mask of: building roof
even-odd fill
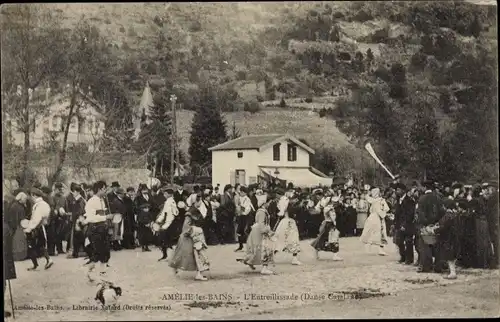
[[[213,147],[209,148],[209,151],[237,150],[250,150],[255,149],[259,151],[264,148],[284,140],[290,140],[310,153],[314,155],[314,150],[294,137],[284,134],[266,134],[264,135],[252,135],[240,137],[220,144]]]

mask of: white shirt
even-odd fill
[[[206,216],[208,211],[207,206],[206,206],[204,201],[202,201],[201,203],[200,201],[198,208],[197,208],[200,212],[203,218],[207,217]]]
[[[48,219],[50,215],[51,209],[48,203],[46,203],[40,196],[35,201],[34,205],[33,205],[31,218],[29,222],[28,228],[24,231],[29,232],[39,227],[48,223]]]
[[[161,212],[160,213],[156,221],[159,224],[163,223],[163,221],[165,221],[163,225],[162,224],[162,229],[167,229],[173,221],[176,216],[177,216],[179,212],[174,199],[173,197],[169,197],[166,201]]]
[[[196,201],[197,195],[198,194],[194,193],[192,194],[187,198],[186,203],[188,207],[191,207]]]
[[[247,215],[253,210],[255,210],[253,206],[249,197],[245,195],[245,196],[240,197],[240,201],[241,211],[240,215]]]
[[[280,198],[280,199],[277,206],[279,210],[278,216],[283,217],[288,207],[289,202],[289,198],[285,195]]]
[[[100,210],[106,210],[106,208],[104,202],[101,198],[96,195],[93,195],[87,202],[85,208],[85,213],[84,215],[87,223],[96,223],[105,222],[106,220],[106,216],[104,215],[97,215],[97,211]]]

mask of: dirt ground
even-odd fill
[[[230,320],[243,320],[261,319],[265,320],[284,319],[355,319],[410,318],[483,318],[500,317],[499,290],[500,286],[498,278],[485,278],[469,284],[460,284],[443,287],[436,287],[416,290],[394,296],[361,300],[349,300],[341,302],[325,302],[320,304],[293,308],[288,308],[243,315],[231,316],[224,318]]]
[[[181,272],[176,276],[166,262],[157,262],[161,252],[155,248],[153,252],[144,253],[139,250],[126,250],[112,253],[110,264],[110,279],[123,289],[123,295],[119,299],[117,308],[108,312],[103,310],[94,299],[97,287],[86,279],[85,259],[68,259],[63,256],[54,257],[54,266],[46,271],[42,269],[29,273],[30,261],[16,262],[17,279],[12,281],[12,289],[17,321],[126,320],[190,320],[237,319],[334,318],[394,317],[441,317],[454,316],[481,317],[498,315],[499,291],[499,270],[459,270],[458,280],[445,280],[443,274],[417,274],[414,266],[397,264],[398,255],[394,245],[388,247],[389,256],[382,257],[374,253],[366,253],[358,238],[342,238],[340,255],[345,259],[341,262],[333,261],[331,253],[320,253],[320,260],[316,260],[309,240],[301,242],[302,251],[299,256],[303,266],[292,266],[290,254],[278,254],[272,268],[277,274],[270,276],[263,276],[235,260],[243,255],[234,251],[237,245],[210,246],[207,253],[212,266],[207,275],[210,280],[201,282],[194,280],[194,272]],[[6,291],[5,302],[6,309],[10,310],[10,299]]]

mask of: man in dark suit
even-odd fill
[[[117,191],[120,187],[120,186],[119,182],[115,181],[116,182],[112,182],[111,187],[111,192],[107,194],[108,203],[111,204],[114,199],[117,198]]]
[[[403,184],[399,183],[395,185],[398,200],[395,209],[395,225],[397,237],[397,245],[399,250],[400,258],[399,263],[404,263],[408,265],[413,264],[414,258],[414,242],[415,228],[414,221],[416,201],[411,193],[407,191],[406,187]]]
[[[123,235],[122,246],[126,249],[134,249],[136,245],[135,240],[135,233],[137,226],[135,216],[137,212],[134,200],[135,200],[135,190],[133,187],[129,187],[126,192],[126,196],[124,197],[124,201],[126,210],[123,218],[124,222],[124,230]]]
[[[232,243],[235,241],[234,230],[235,204],[232,194],[233,187],[229,184],[224,187],[223,193],[221,196],[221,200],[219,208],[217,210],[217,223],[220,227],[221,236],[219,236],[219,240],[221,244],[228,243]]]
[[[122,221],[127,211],[125,200],[125,190],[122,188],[118,188],[115,192],[116,196],[110,203],[110,213],[115,214],[122,214]],[[113,223],[112,247],[115,251],[123,249],[122,240],[122,222],[119,223]]]
[[[499,254],[499,244],[500,240],[499,233],[499,197],[497,187],[498,187],[496,181],[490,184],[486,184],[485,188],[488,188],[484,195],[486,202],[486,217],[488,224],[488,228],[489,238],[492,244],[493,248],[493,252],[490,265],[489,264],[490,268],[497,269],[498,267],[500,255]]]
[[[15,200],[12,200],[9,204],[5,204],[3,219],[3,272],[4,270],[3,279],[4,294],[6,287],[6,281],[17,278],[14,260],[14,241],[14,236],[19,226],[21,220],[26,219],[27,214],[26,209],[28,199],[28,195],[21,190],[16,190],[14,193]],[[5,312],[3,317],[10,317],[11,313],[9,312]]]
[[[442,200],[433,189],[435,184],[432,182],[425,182],[424,185],[426,189],[425,193],[420,198],[418,202],[416,214],[416,229],[418,230],[437,223],[441,219],[445,212],[444,206]],[[434,271],[439,274],[442,270],[438,247],[436,244],[426,244],[421,236],[418,240],[420,266],[417,272],[431,272],[434,265]],[[433,261],[433,256],[434,258],[434,264]]]

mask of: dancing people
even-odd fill
[[[174,269],[174,273],[177,274],[178,270],[189,271],[197,271],[195,280],[205,281],[209,279],[202,274],[210,269],[210,264],[206,252],[207,247],[202,227],[202,222],[203,218],[198,209],[194,205],[186,212],[181,234],[169,265]]]
[[[268,210],[270,204],[275,201],[277,195],[270,193],[267,200],[257,211],[255,217],[255,223],[252,225],[251,230],[246,243],[246,253],[244,257],[236,260],[249,266],[254,271],[256,265],[262,265],[261,274],[266,275],[271,275],[275,273],[267,267],[272,262],[275,249],[272,238],[274,234],[270,226],[270,216]]]
[[[378,254],[385,257],[387,254],[384,250],[384,246],[388,244],[385,220],[389,207],[385,200],[380,195],[380,188],[372,188],[371,192],[371,196],[367,196],[367,201],[370,205],[370,214],[365,223],[363,231],[360,238],[361,242],[365,244],[367,252],[371,252],[371,245],[378,246],[379,249]]]
[[[46,260],[45,269],[49,269],[54,263],[51,259],[48,253],[47,242],[46,226],[48,222],[51,210],[49,204],[42,199],[45,195],[42,191],[36,188],[31,188],[30,192],[33,206],[31,216],[28,225],[24,230],[27,236],[28,248],[28,255],[34,266],[28,270],[32,271],[37,269],[38,265],[37,256],[40,251]]]
[[[333,252],[333,261],[339,261],[344,260],[338,255],[339,249],[339,239],[340,233],[337,227],[337,216],[335,212],[335,204],[339,201],[338,197],[332,198],[327,198],[328,202],[325,206],[321,206],[324,219],[320,226],[318,235],[311,244],[315,251],[315,255],[316,259],[319,259],[319,251]],[[322,205],[326,202],[324,198]]]

